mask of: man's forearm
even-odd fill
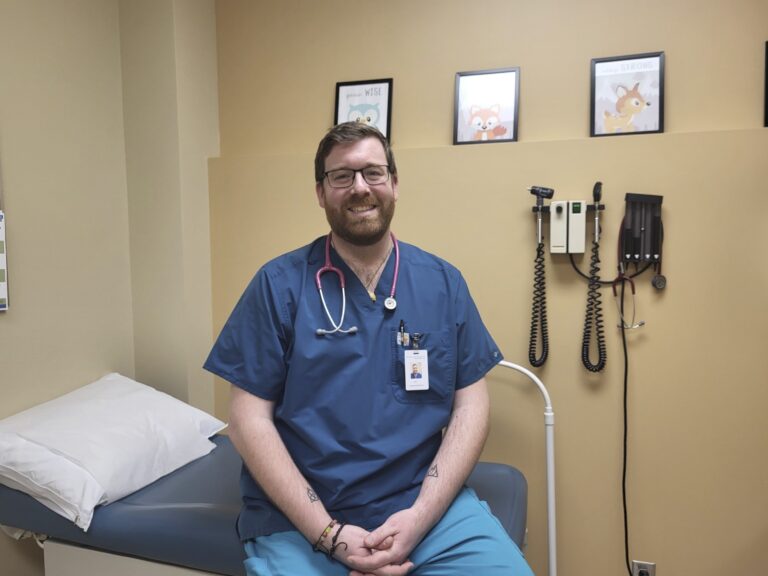
[[[270,499],[288,518],[310,543],[314,543],[332,519],[310,485],[301,473],[291,457],[278,433],[271,416],[271,404],[259,399],[233,386],[230,413],[230,437],[252,475]]]
[[[428,470],[419,495],[413,506],[428,530],[439,520],[450,505],[473,469],[479,457],[488,434],[489,426],[489,402],[485,379],[481,380],[457,392],[453,411],[439,450]]]
[[[331,526],[331,517],[291,457],[277,431],[272,418],[273,405],[233,386],[230,410],[230,437],[252,475],[272,501],[304,536],[311,545],[321,542],[323,550],[331,554],[334,550],[332,545],[338,542],[341,546],[334,556],[342,562],[353,568],[358,567],[349,557],[364,558],[372,553],[363,543],[368,531],[357,526],[345,525],[343,537],[339,539],[340,525]],[[399,566],[387,566],[387,573],[396,576],[404,576],[410,568],[410,562]],[[384,567],[388,562],[375,563],[371,571]]]

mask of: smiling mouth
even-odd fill
[[[356,206],[352,206],[346,209],[354,214],[360,214],[369,212],[374,210],[378,207],[375,205],[360,205]]]

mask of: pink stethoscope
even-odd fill
[[[345,279],[343,272],[332,264],[330,256],[331,234],[326,237],[325,248],[325,264],[316,273],[315,279],[317,287],[325,313],[333,329],[328,331],[319,327],[316,331],[316,335],[328,335],[338,332],[346,334],[355,334],[358,330],[357,326],[352,326],[346,329],[342,328],[344,321],[346,309],[346,302]],[[333,272],[338,276],[342,295],[342,303],[340,320],[338,325],[334,320],[328,309],[323,293],[321,281],[321,276],[327,272]],[[395,254],[395,267],[390,295],[384,301],[384,308],[389,311],[393,311],[397,308],[397,303],[395,299],[395,294],[399,271],[399,246],[397,240],[392,232],[389,233],[393,243]]]

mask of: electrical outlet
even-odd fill
[[[632,570],[632,576],[655,576],[656,570],[656,564],[651,562],[637,561],[633,560],[631,564]]]

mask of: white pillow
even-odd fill
[[[26,492],[51,509],[71,520],[84,530],[88,530],[95,505],[117,500],[147,485],[182,466],[209,453],[216,446],[207,439],[227,425],[206,413],[165,394],[118,374],[113,373],[70,393],[0,421],[0,483]]]

